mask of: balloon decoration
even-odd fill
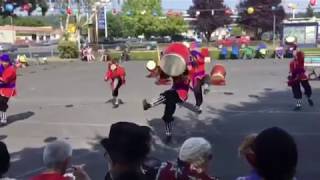
[[[7,12],[11,12],[9,13],[13,12],[14,8],[13,4],[9,3],[5,5],[5,11]]]
[[[32,4],[28,3],[29,4],[24,4],[21,9],[24,11],[28,11],[27,12],[31,9]]]
[[[255,10],[253,7],[249,7],[247,10],[248,15],[249,14],[253,14]]]
[[[69,6],[66,11],[68,15],[71,15],[72,14],[72,10]]]
[[[317,0],[310,0],[310,4],[311,6],[315,6],[317,4]]]

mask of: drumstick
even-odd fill
[[[159,46],[157,46],[157,59],[158,57],[157,61],[157,65],[161,64],[160,63],[160,58],[161,60],[160,55]]]

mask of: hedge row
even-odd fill
[[[156,51],[133,51],[129,53],[130,58],[133,60],[144,61],[153,60],[157,60],[158,56]],[[216,49],[212,50],[210,50],[210,52],[211,58],[215,59],[219,59],[219,57],[220,51]],[[120,58],[121,54],[121,52],[111,52],[110,55],[114,58]],[[315,48],[311,49],[307,48],[309,49],[303,49],[303,51],[314,52],[319,51],[320,53],[320,49],[319,48]],[[273,58],[274,56],[274,50],[269,50],[267,54],[268,59],[269,58]],[[227,59],[230,59],[231,55],[231,51],[229,50],[228,52]],[[239,53],[242,54],[242,52]]]

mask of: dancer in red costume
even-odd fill
[[[16,95],[16,69],[11,63],[10,58],[8,54],[4,54],[0,57],[1,65],[3,67],[3,71],[2,74],[0,78],[0,106],[1,118],[0,122],[2,125],[7,123],[7,117],[6,112],[8,108],[8,102],[11,97]]]
[[[290,74],[288,78],[289,80],[287,85],[291,86],[294,98],[297,100],[296,106],[294,110],[300,110],[302,106],[302,97],[301,86],[303,87],[305,91],[305,95],[307,96],[309,105],[313,107],[314,104],[311,98],[312,92],[312,91],[308,78],[305,73],[304,62],[304,53],[301,51],[297,51],[297,53],[295,49],[294,55],[294,59],[290,63]]]
[[[119,105],[119,98],[118,100],[119,91],[120,87],[125,84],[126,78],[125,80],[126,73],[125,68],[121,66],[113,60],[109,63],[108,64],[107,71],[105,74],[105,81],[107,81],[111,80],[111,86],[112,90],[113,102],[114,108],[117,108]]]
[[[192,59],[188,66],[190,73],[191,86],[193,89],[194,94],[196,101],[195,107],[197,112],[200,113],[202,112],[201,106],[203,102],[203,93],[206,94],[210,91],[209,87],[210,83],[210,77],[207,73],[206,75],[205,64],[205,60],[206,54],[202,51],[201,53],[195,50],[191,50]]]
[[[171,138],[172,134],[172,123],[174,120],[173,115],[175,112],[176,108],[176,104],[185,102],[188,98],[189,85],[190,81],[188,77],[188,71],[186,70],[184,74],[177,77],[173,77],[173,86],[168,90],[160,94],[160,96],[154,100],[148,103],[147,99],[143,100],[143,109],[146,110],[161,104],[165,104],[165,108],[164,113],[162,119],[165,123],[165,129],[167,138]]]

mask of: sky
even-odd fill
[[[163,8],[166,10],[171,9],[181,10],[185,10],[189,8],[192,3],[192,0],[162,0],[163,4]],[[309,2],[309,0],[283,0],[281,1],[285,4],[291,3],[295,3],[301,8],[304,10],[307,6]],[[224,0],[226,5],[232,8],[233,8],[238,4],[240,0]],[[318,8],[320,8],[320,0],[317,1],[319,1],[317,7]]]

